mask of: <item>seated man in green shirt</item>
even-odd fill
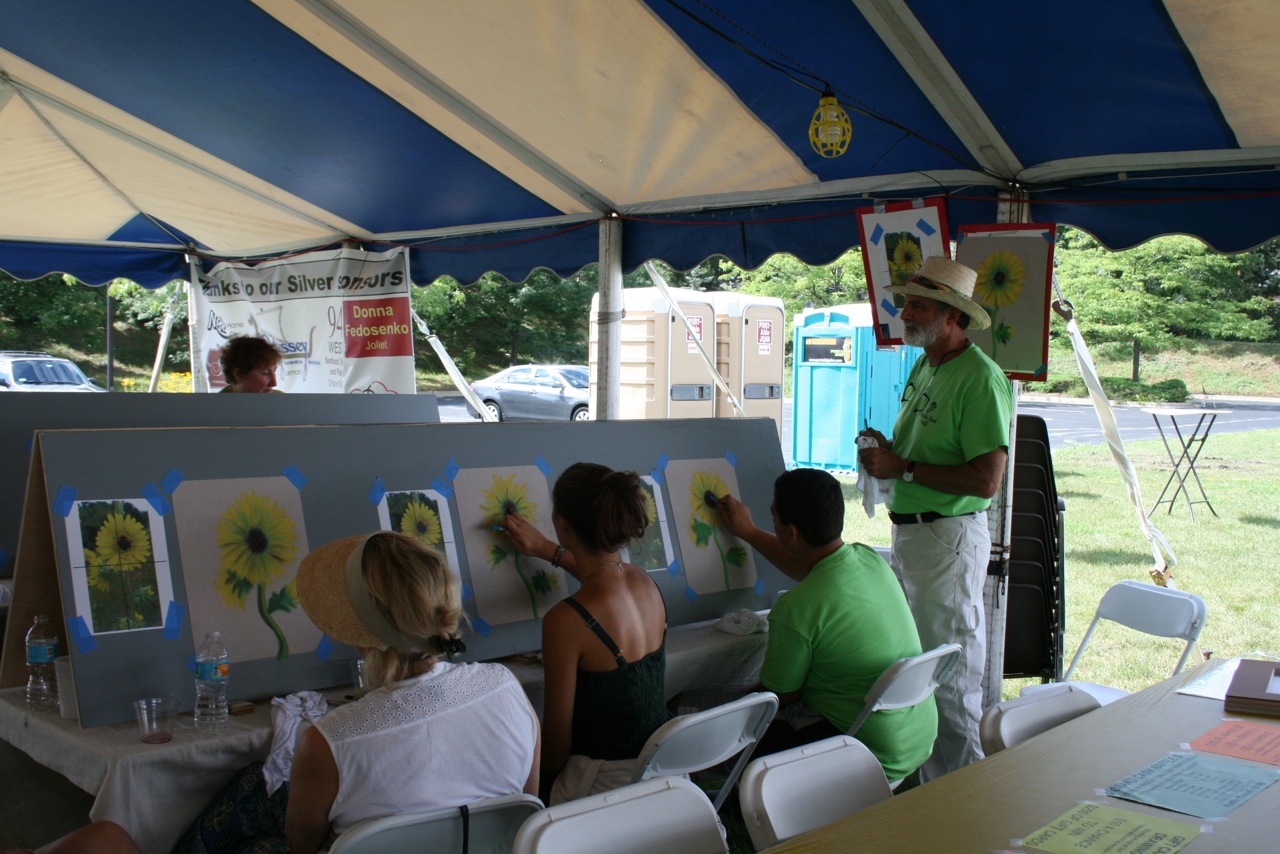
[[[826,471],[800,468],[783,473],[775,482],[772,512],[773,534],[755,526],[748,508],[732,496],[717,497],[717,506],[726,527],[799,584],[781,596],[769,615],[769,638],[761,676],[762,687],[779,695],[779,712],[754,754],[762,755],[845,733],[863,708],[866,694],[885,669],[899,659],[923,652],[904,593],[887,562],[868,546],[841,542],[845,506],[839,483]],[[870,716],[855,735],[879,759],[890,782],[906,777],[930,756],[937,730],[937,711],[933,698],[908,709],[878,711]]]

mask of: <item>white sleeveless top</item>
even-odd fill
[[[439,662],[426,674],[373,691],[357,702],[335,708],[316,723],[332,751],[338,770],[339,788],[329,816],[336,834],[367,818],[456,806],[482,798],[522,792],[531,770],[539,723],[521,686],[509,670],[498,664],[455,664]]]

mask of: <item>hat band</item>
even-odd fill
[[[386,619],[367,590],[363,570],[363,554],[369,538],[367,537],[348,555],[344,570],[344,583],[348,599],[357,618],[369,632],[389,647],[400,652],[420,653],[425,651],[420,643],[403,634]]]
[[[960,295],[964,296],[953,287],[933,280],[918,274],[914,274],[909,282],[921,285],[931,290],[938,290]]]

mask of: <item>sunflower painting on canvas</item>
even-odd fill
[[[321,636],[299,607],[295,583],[297,565],[309,550],[298,488],[285,477],[184,481],[173,495],[184,581],[193,634],[202,638],[205,631],[220,630],[234,659],[281,658],[313,649]]]
[[[713,593],[752,587],[757,579],[751,550],[723,527],[717,510],[709,500],[729,494],[740,495],[734,467],[724,458],[718,459],[672,461],[667,465],[666,479],[672,500],[683,565],[689,588],[699,594]]]

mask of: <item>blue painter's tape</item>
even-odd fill
[[[97,649],[96,643],[83,617],[77,616],[67,622],[69,636],[73,639],[80,653],[92,652]]]
[[[485,621],[479,617],[475,617],[471,621],[472,628],[483,637],[488,637],[491,631],[490,625]]]
[[[1052,230],[1046,230],[1041,232],[1041,236],[1049,243],[1052,244],[1056,242],[1056,233]]]
[[[698,594],[690,587],[686,586],[683,592],[686,599],[690,601],[694,601],[698,598]]]
[[[665,469],[670,461],[669,456],[662,452],[659,457],[655,468],[665,472]]]
[[[6,564],[9,560],[11,556],[6,550],[0,548],[0,565]]]
[[[333,642],[327,635],[322,635],[316,647],[315,651],[316,657],[322,661],[328,661],[332,655],[334,650]]]
[[[376,477],[367,497],[370,503],[374,505],[380,504],[387,491],[380,477]]]
[[[891,299],[886,298],[881,301],[880,306],[890,317],[896,317],[899,312]]]
[[[1043,378],[1047,376],[1047,364],[1041,364],[1033,373],[1034,376],[1038,378]]]
[[[163,637],[167,640],[176,640],[180,638],[182,625],[187,607],[175,600],[171,600],[167,612],[163,630]]]
[[[675,559],[668,565],[667,570],[670,576],[674,578],[679,576],[682,570],[682,567],[679,559]]]
[[[549,476],[551,472],[551,466],[543,455],[539,455],[534,462],[538,469],[542,472],[544,476]]]
[[[650,476],[654,479],[654,481],[660,484],[665,482],[665,476],[662,470],[655,468],[650,472]]]
[[[471,585],[467,584],[463,584],[461,590],[461,598],[463,602],[470,601],[473,597],[473,591]]]
[[[166,516],[172,509],[172,505],[163,495],[158,487],[151,483],[147,483],[140,491],[142,496],[160,516]]]
[[[447,499],[452,499],[454,495],[453,488],[445,481],[438,477],[433,480],[431,487]]]
[[[166,493],[172,495],[183,481],[184,477],[180,471],[176,469],[170,469],[163,477],[160,485],[162,490]]]
[[[34,437],[27,439],[24,443],[24,449],[29,455],[33,449],[34,445]]]
[[[196,673],[196,655],[194,652],[189,658],[187,662],[186,667],[192,674]]]
[[[937,232],[930,223],[922,218],[916,222],[916,227],[924,236],[931,236]]]
[[[282,470],[282,474],[293,483],[296,488],[300,490],[309,482],[308,480],[297,467],[291,466],[287,466]]]
[[[731,450],[725,452],[725,457],[730,465],[736,468],[737,462],[736,457]]]
[[[763,595],[765,591],[765,585],[763,579],[758,578],[754,586],[754,589],[757,596]]]
[[[880,224],[876,224],[870,237],[871,244],[878,245],[881,241],[885,233],[884,229]]]
[[[450,482],[454,481],[460,469],[460,467],[453,458],[451,458],[445,468],[444,473],[445,479]]]
[[[53,504],[52,509],[54,513],[65,518],[69,516],[72,510],[78,494],[76,490],[64,485],[61,486]]]

